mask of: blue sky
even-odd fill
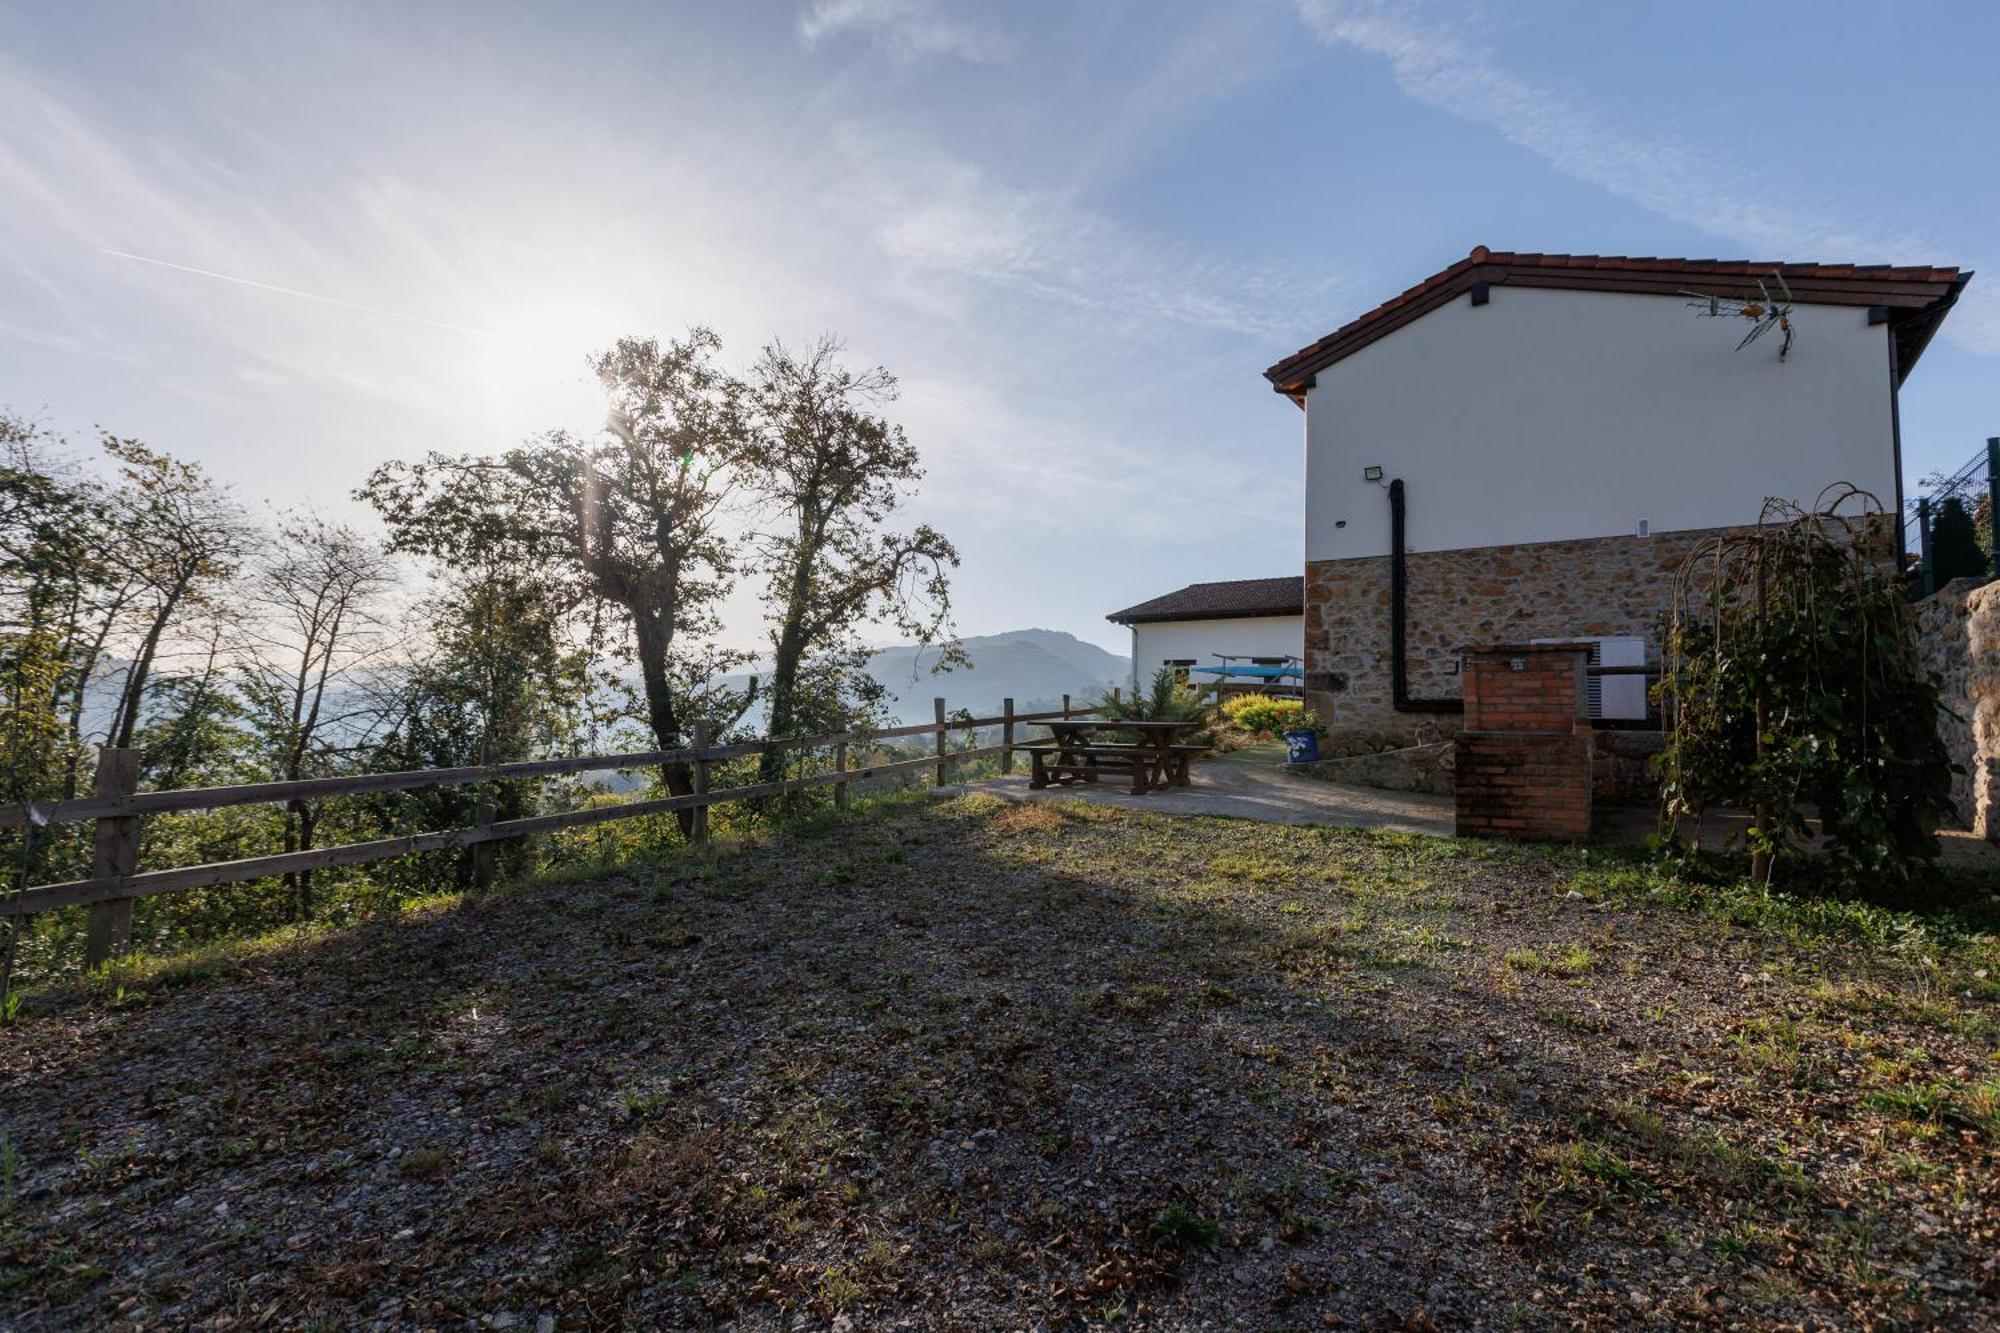
[[[2000,108],[1990,82],[2000,11],[1988,4],[1339,3],[1335,0],[958,5],[944,0],[750,0],[710,4],[0,4],[0,402],[82,437],[95,423],[207,461],[251,500],[335,511],[374,462],[431,448],[489,450],[598,415],[581,356],[621,335],[713,325],[742,364],[765,339],[835,332],[904,380],[900,412],[930,472],[912,511],[959,541],[961,628],[972,633],[1043,624],[1124,648],[1103,613],[1194,580],[1287,573],[1300,564],[1300,415],[1261,380],[1265,365],[1483,243],[1498,249],[1960,265],[1983,270],[1903,393],[1907,474],[1957,466],[2000,427]],[[744,599],[730,619],[735,643],[758,638],[758,610]]]

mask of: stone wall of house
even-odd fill
[[[1938,728],[1954,760],[1964,771],[1953,778],[1953,795],[1962,826],[2000,842],[2000,583],[1963,579],[1948,584],[1915,608],[1923,666],[1940,678],[1942,708]]]
[[[1460,698],[1459,658],[1465,646],[1548,638],[1627,636],[1645,638],[1657,650],[1677,571],[1693,548],[1724,529],[1411,553],[1407,555],[1407,664],[1410,693],[1416,698]],[[1390,667],[1390,559],[1385,556],[1308,563],[1304,647],[1308,703],[1335,734],[1365,732],[1381,744],[1412,743],[1421,728],[1455,730],[1458,721],[1450,714],[1401,714],[1392,707]]]

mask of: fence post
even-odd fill
[[[947,752],[946,701],[943,697],[935,697],[934,702],[935,730],[935,753],[937,757],[935,777],[935,785],[941,788],[948,784],[950,766],[945,757]]]
[[[1991,565],[1994,576],[2000,579],[2000,437],[1988,437],[1987,444],[1989,534],[1992,557]]]
[[[496,843],[490,839],[473,843],[470,849],[472,882],[475,888],[482,889],[490,888],[496,879]],[[494,822],[497,815],[496,805],[491,795],[482,795],[475,804],[474,823],[482,830]]]
[[[696,796],[703,799],[693,807],[690,836],[690,841],[697,843],[707,842],[709,835],[708,806],[705,799],[709,789],[709,777],[707,753],[711,738],[711,722],[706,719],[696,720],[693,726],[693,746],[696,752],[693,764],[693,789]]]
[[[490,888],[496,879],[497,848],[492,840],[475,843],[471,846],[471,876],[474,887],[480,889]],[[498,816],[493,780],[489,778],[481,784],[480,792],[475,802],[474,824],[482,829],[492,824]],[[482,745],[481,764],[490,766],[493,761],[490,746]]]
[[[1121,702],[1122,692],[1122,687],[1114,685],[1111,690],[1111,702],[1115,705]]]
[[[1919,497],[1918,509],[1920,544],[1920,595],[1927,597],[1934,591],[1934,579],[1931,549],[1930,501],[1928,497]]]
[[[1070,716],[1072,710],[1071,705],[1071,696],[1065,692],[1062,697],[1061,715],[1066,718]]]
[[[836,743],[835,752],[836,772],[840,775],[834,785],[834,802],[837,809],[846,809],[849,803],[849,785],[845,776],[848,771],[848,742],[844,739]]]
[[[92,903],[88,916],[86,944],[86,966],[94,970],[125,951],[130,939],[133,899],[116,898]],[[99,817],[95,826],[94,878],[131,875],[137,871],[141,819],[136,816]],[[100,754],[95,793],[100,797],[130,796],[137,790],[140,758],[138,749],[105,747]]]
[[[1009,696],[1003,700],[1003,723],[1001,769],[1002,774],[1010,774],[1013,770],[1014,755],[1015,725],[1013,718],[1015,707],[1014,700]]]

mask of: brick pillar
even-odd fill
[[[1584,689],[1589,645],[1567,643],[1476,647],[1463,650],[1465,725],[1455,740],[1456,831],[1461,835],[1533,840],[1584,841],[1590,833],[1593,745]]]

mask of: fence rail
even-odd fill
[[[121,951],[129,939],[132,903],[154,894],[374,862],[454,848],[475,848],[475,881],[491,880],[491,859],[477,857],[476,849],[501,841],[649,815],[694,810],[694,840],[707,837],[706,811],[714,806],[832,785],[836,806],[846,806],[851,784],[931,769],[942,786],[958,763],[999,756],[1003,772],[1011,770],[1018,726],[1078,715],[1067,695],[1059,710],[1017,714],[1010,698],[995,716],[950,718],[943,698],[936,699],[933,722],[720,745],[707,744],[707,726],[697,726],[695,745],[676,749],[154,792],[136,792],[137,752],[106,748],[100,760],[97,795],[75,800],[0,806],[0,830],[22,828],[30,838],[48,824],[93,820],[96,824],[95,858],[90,878],[29,886],[0,897],[0,918],[81,905],[92,907],[85,954],[92,967]],[[140,825],[146,815],[254,804],[437,788],[563,774],[634,769],[672,764],[691,766],[691,793],[497,821],[483,803],[475,824],[363,842],[144,872],[137,871]],[[710,765],[732,759],[828,747],[836,752],[832,771],[737,787],[710,789]],[[857,768],[848,767],[849,745],[916,736],[934,736],[933,754]],[[951,751],[949,735],[999,726],[1001,743]]]

